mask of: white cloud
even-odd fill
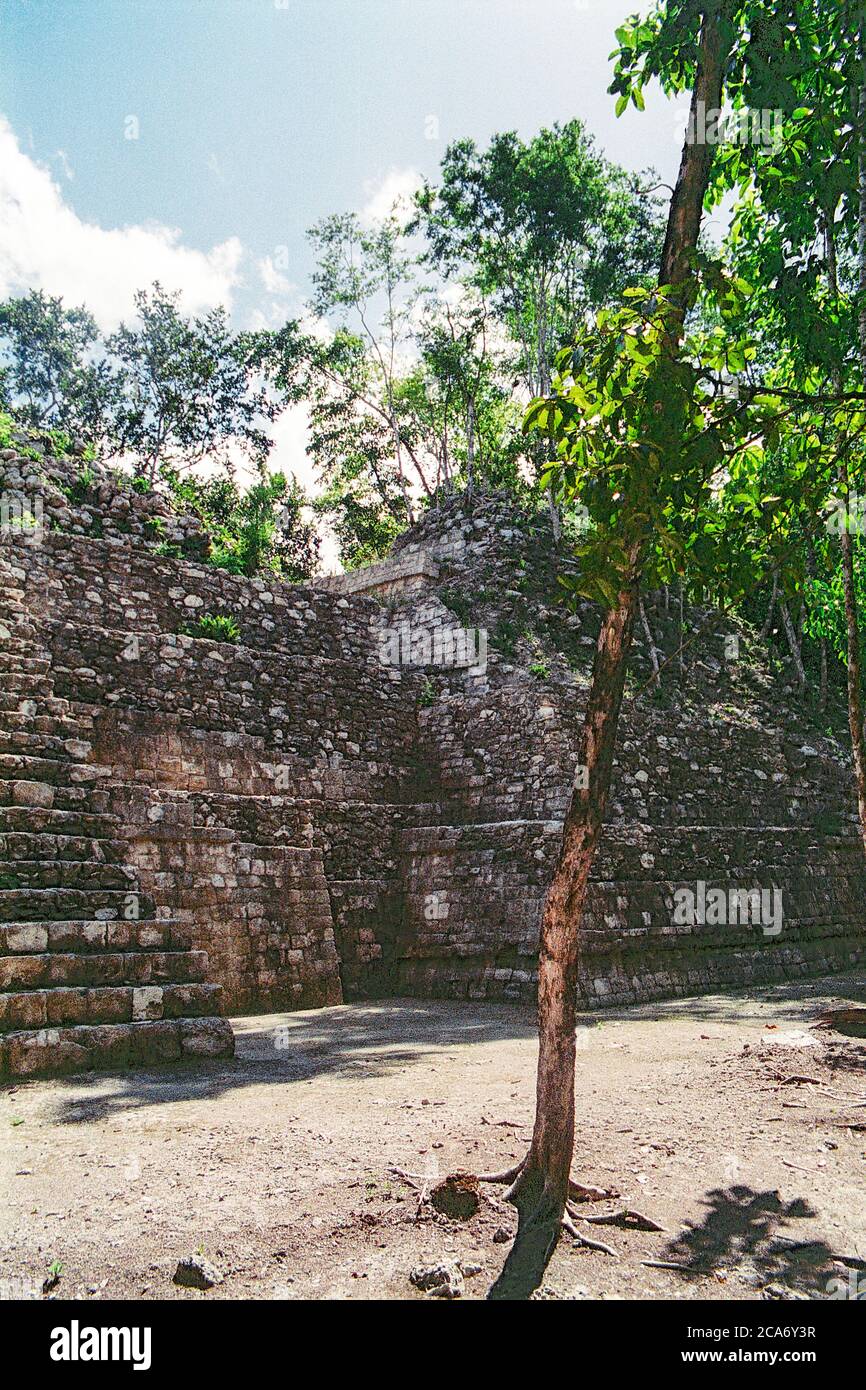
[[[108,229],[82,220],[67,204],[50,171],[25,155],[8,122],[0,116],[0,298],[34,289],[61,296],[69,304],[86,303],[105,332],[133,313],[133,293],[158,279],[169,290],[182,290],[186,312],[198,313],[222,303],[230,308],[234,289],[239,285],[243,248],[238,238],[231,238],[206,253],[181,245],[181,232],[160,224],[136,225]]]
[[[313,470],[313,463],[306,451],[310,434],[309,408],[304,404],[290,405],[268,429],[275,443],[268,459],[268,469],[270,473],[282,472],[295,478],[308,496],[315,497],[321,493],[322,487]],[[320,537],[319,559],[322,572],[327,574],[338,573],[342,568],[339,557],[339,543],[325,520],[315,516],[314,521]],[[235,460],[237,480],[244,487],[256,481],[255,470],[239,457]]]
[[[273,295],[288,295],[294,292],[297,287],[291,283],[288,279],[276,266],[272,257],[266,256],[257,262],[257,267],[261,281],[267,293]]]
[[[303,332],[325,344],[331,342],[334,336],[334,332],[327,319],[309,312],[304,312],[300,319],[300,327]]]
[[[311,460],[306,452],[310,430],[308,410],[305,404],[288,406],[270,428],[274,443],[274,447],[269,457],[268,467],[271,472],[284,472],[295,476],[306,492],[314,493],[321,490],[313,476]]]
[[[408,213],[413,194],[420,188],[423,182],[422,176],[416,169],[392,167],[384,176],[374,180],[368,180],[364,186],[365,203],[360,213],[361,220],[366,226],[390,216],[396,210],[399,216]]]
[[[64,175],[69,182],[75,179],[75,173],[72,167],[66,151],[58,149],[55,156],[56,159],[61,165]]]

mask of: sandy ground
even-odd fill
[[[0,1294],[19,1298],[40,1287],[55,1261],[63,1267],[54,1296],[84,1298],[423,1298],[408,1280],[412,1267],[448,1260],[482,1266],[465,1284],[465,1298],[482,1297],[501,1266],[517,1219],[496,1187],[486,1187],[480,1211],[466,1223],[449,1221],[418,1200],[418,1187],[457,1168],[492,1172],[522,1154],[533,1112],[535,1041],[532,1013],[520,1007],[398,1000],[236,1020],[236,1059],[139,1073],[28,1082],[0,1092]],[[622,1199],[581,1208],[597,1213],[633,1206],[665,1227],[664,1233],[581,1226],[616,1250],[616,1256],[580,1247],[564,1236],[550,1266],[544,1291],[549,1297],[729,1299],[781,1296],[788,1290],[826,1298],[829,1278],[842,1278],[858,1257],[866,1293],[866,1040],[810,1030],[825,1007],[866,1000],[866,975],[655,1005],[581,1018],[578,1030],[576,1174],[585,1182],[619,1190]],[[225,1281],[204,1294],[172,1284],[178,1259],[198,1251],[219,1268]],[[648,1268],[644,1260],[668,1261],[684,1268]]]

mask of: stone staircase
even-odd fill
[[[172,552],[153,545],[158,504],[104,477],[81,504],[76,460],[48,459],[33,469],[30,446],[19,456],[0,449],[0,485],[43,495],[48,524],[33,551],[26,536],[0,535],[0,845],[0,1073],[13,1074],[231,1051],[231,1034],[216,1001],[232,1012],[300,1008],[397,993],[531,999],[535,991],[538,924],[573,779],[598,613],[584,600],[566,610],[551,598],[566,564],[541,521],[497,500],[432,509],[381,567],[308,585],[236,576],[203,562],[207,539],[182,519],[163,517]],[[723,662],[720,634],[696,649],[681,679],[669,670],[657,700],[628,693],[604,837],[593,872],[583,933],[581,999],[592,1005],[656,998],[859,966],[866,955],[861,906],[866,885],[844,743],[816,726],[744,632],[742,662]],[[721,931],[697,930],[673,920],[674,892],[702,881],[731,890],[783,889],[785,927],[776,937],[733,921]],[[466,628],[489,636],[489,658],[478,670],[383,660],[383,639],[407,625],[424,633]],[[699,611],[678,616],[660,594],[649,607],[656,645],[669,653],[705,620]],[[231,616],[237,640],[215,642],[199,619]],[[651,668],[638,634],[632,685],[643,687]]]
[[[127,848],[117,817],[108,810],[108,792],[99,785],[100,769],[87,763],[91,750],[87,717],[75,713],[67,700],[54,697],[50,655],[24,610],[23,573],[7,558],[0,560],[0,857],[0,1079],[56,1071],[149,1064],[189,1057],[232,1055],[234,1039],[228,1021],[219,1017],[220,986],[205,983],[207,955],[191,949],[189,939],[174,920],[158,915],[153,899],[141,892],[136,871],[125,862]]]

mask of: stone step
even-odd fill
[[[124,862],[129,852],[127,842],[120,839],[87,837],[46,833],[13,832],[5,835],[0,835],[0,863],[16,860],[42,862],[57,862],[86,861],[91,863],[120,864]]]
[[[34,814],[55,811],[79,813],[103,814],[109,799],[108,789],[95,786],[69,786],[0,779],[0,810],[9,811],[19,809]]]
[[[37,673],[23,671],[21,668],[8,671],[4,680],[4,694],[12,694],[31,695],[35,694],[50,695],[52,691],[52,682],[50,676],[47,672]]]
[[[50,658],[40,654],[40,650],[37,644],[29,644],[30,650],[23,650],[24,644],[16,645],[16,650],[9,650],[9,644],[0,644],[0,672],[12,671],[23,672],[37,676],[43,675],[50,671],[51,667]]]
[[[16,832],[35,834],[42,832],[86,837],[98,839],[111,837],[118,827],[115,818],[105,813],[84,809],[60,807],[35,807],[13,804],[0,804],[0,836]]]
[[[93,764],[72,762],[55,758],[48,758],[26,754],[1,754],[0,759],[0,782],[12,780],[66,786],[70,784],[81,785],[98,782],[109,777],[109,769]]]
[[[47,634],[39,624],[34,614],[20,607],[13,607],[0,603],[0,623],[8,636],[4,637],[0,633],[0,646],[8,650],[31,652],[37,648],[42,656],[50,656],[50,649],[46,641]]]
[[[193,982],[180,984],[114,985],[90,987],[62,987],[0,992],[0,1032],[91,1024],[139,1022],[213,1015],[217,1010],[220,986]]]
[[[0,601],[0,646],[13,650],[20,644],[35,644],[44,638],[44,633],[39,632],[31,616],[18,605],[14,605]]]
[[[0,621],[10,626],[31,626],[32,619],[26,608],[24,591],[18,586],[3,586],[0,592]]]
[[[81,741],[82,728],[78,719],[68,719],[48,713],[30,713],[19,711],[14,713],[0,711],[0,751],[39,751],[39,745],[46,751],[57,750],[58,756],[72,756],[64,746],[69,743]]]
[[[69,701],[53,695],[50,688],[43,691],[20,691],[0,694],[0,727],[10,732],[20,727],[24,721],[40,718],[50,717],[59,723],[68,718],[70,709]]]
[[[0,889],[0,921],[35,921],[90,918],[120,919],[133,914],[136,921],[154,917],[155,907],[152,898],[132,888],[126,891],[55,888],[33,889]]]
[[[0,754],[20,754],[41,757],[54,757],[58,759],[79,762],[86,760],[91,751],[91,744],[86,740],[75,737],[73,733],[65,733],[35,732],[31,730],[0,730]],[[45,721],[49,724],[53,721]]]
[[[28,890],[58,888],[88,891],[121,890],[127,893],[135,891],[137,876],[135,870],[122,863],[108,863],[98,860],[0,859],[0,888]]]
[[[45,649],[43,635],[36,626],[20,618],[15,618],[0,611],[0,652],[10,654],[13,658],[18,655],[45,655]]]
[[[25,592],[19,581],[13,581],[6,583],[0,581],[0,618],[5,622],[29,622],[30,618],[25,601]]]
[[[208,964],[207,952],[199,950],[173,951],[122,951],[106,953],[48,952],[0,956],[0,991],[16,992],[62,988],[102,987],[159,985],[171,983],[200,983],[205,981]]]
[[[190,939],[187,929],[176,919],[160,917],[141,921],[121,919],[100,920],[91,918],[41,921],[19,921],[0,923],[0,956],[53,952],[81,954],[154,951],[159,952],[189,951]]]
[[[212,1016],[206,1017],[11,1032],[0,1038],[0,1076],[15,1077],[131,1067],[143,1067],[182,1060],[233,1056],[234,1037],[228,1020]]]
[[[14,591],[22,597],[16,597],[7,589],[4,597],[0,602],[0,621],[15,633],[23,629],[32,631],[34,638],[28,640],[35,640],[37,633],[37,628],[24,604],[22,590]]]

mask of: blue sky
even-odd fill
[[[181,289],[190,313],[224,302],[238,327],[275,326],[303,312],[312,264],[305,229],[331,212],[385,213],[394,195],[435,174],[449,140],[468,135],[483,145],[496,130],[515,129],[526,139],[544,125],[580,116],[609,157],[635,171],[652,165],[667,183],[675,178],[686,117],[686,107],[649,94],[646,113],[630,110],[618,121],[608,92],[615,25],[647,0],[0,0],[0,299],[35,287],[89,306],[107,332],[132,313],[134,291],[158,278],[169,289]],[[279,420],[271,466],[293,470],[306,486],[315,486],[305,454],[307,414],[298,406]]]
[[[635,0],[62,0],[0,0],[2,63],[0,107],[24,157],[50,172],[65,206],[82,222],[108,229],[157,225],[176,234],[176,244],[204,254],[231,243],[230,299],[238,320],[278,311],[257,267],[274,257],[292,288],[275,296],[295,305],[307,294],[310,263],[304,232],[313,221],[332,211],[382,205],[382,188],[400,187],[416,174],[433,176],[448,140],[469,134],[482,143],[496,130],[515,128],[525,136],[554,121],[581,116],[610,157],[634,169],[652,164],[670,181],[678,161],[677,119],[660,96],[643,115],[631,110],[617,122],[607,90],[614,26],[635,7]],[[138,139],[125,138],[131,116],[138,121]],[[26,264],[17,273],[37,277],[40,267]]]

